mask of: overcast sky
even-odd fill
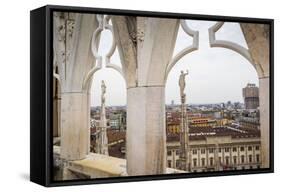
[[[243,103],[242,89],[248,83],[254,83],[258,86],[258,79],[257,74],[254,68],[244,57],[233,51],[223,48],[209,48],[208,29],[216,22],[190,20],[186,20],[187,24],[194,30],[199,30],[199,50],[191,53],[182,58],[172,69],[169,74],[166,85],[166,103],[170,104],[173,99],[176,103],[180,103],[179,94],[178,78],[181,70],[189,69],[189,74],[186,79],[186,87],[185,91],[187,96],[187,103],[191,104],[202,103],[217,103],[230,101],[234,102],[238,101]],[[107,87],[106,98],[106,106],[119,105],[126,105],[126,87],[122,76],[116,70],[104,68],[95,73],[93,80],[92,91],[92,106],[100,105],[101,80],[105,81]],[[235,23],[226,22],[224,25],[216,34],[217,39],[229,40],[239,44],[247,48],[246,43],[239,25]],[[180,28],[177,39],[174,55],[192,43],[192,38],[189,36]],[[99,50],[100,54],[108,53],[109,45],[112,39],[111,33],[107,31],[102,33]],[[120,65],[120,60],[116,51],[112,60],[116,64]]]

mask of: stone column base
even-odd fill
[[[61,112],[61,158],[67,160],[77,160],[85,158],[88,152],[89,142],[90,139],[89,134],[88,119],[89,121],[88,114],[89,116],[88,109],[88,97],[86,93],[62,93],[61,107],[62,111]]]
[[[166,163],[166,140],[165,117],[165,87],[160,86],[158,87],[141,87],[129,88],[127,92],[127,126],[126,141],[127,169],[128,175],[146,175],[161,174],[165,173]]]

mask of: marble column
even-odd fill
[[[58,12],[54,12],[53,32],[54,38],[54,52],[58,69],[57,73],[60,79],[61,93],[61,118],[60,122],[61,132],[61,158],[66,161],[84,159],[89,152],[90,129],[89,122],[89,90],[84,88],[84,80],[90,69],[95,66],[95,61],[91,49],[91,41],[93,33],[98,26],[97,24],[96,15],[92,14],[87,14]]]
[[[166,170],[166,140],[165,117],[165,82],[166,68],[172,56],[175,44],[179,24],[179,20],[173,19],[147,18],[140,17],[114,17],[112,21],[116,40],[127,85],[127,128],[126,139],[127,171],[129,175],[146,175],[163,174]]]
[[[246,41],[249,49],[249,51],[253,60],[253,64],[257,71],[259,78],[259,100],[260,104],[259,108],[260,112],[260,118],[261,140],[261,162],[263,168],[270,168],[270,102],[269,104],[270,96],[270,57],[269,59],[270,53],[270,30],[269,25],[265,24],[257,24],[241,23],[240,25]]]
[[[89,129],[88,124],[88,113],[87,108],[88,110],[87,94],[82,92],[74,93],[70,92],[68,93],[64,92],[66,93],[62,93],[62,100],[61,127],[62,131],[61,144],[61,158],[68,160],[74,160],[83,159],[88,152],[88,142],[89,138],[88,129]]]
[[[126,143],[127,149],[127,171],[130,175],[159,174],[163,173],[165,171],[166,163],[166,144],[165,121],[165,105],[163,105],[165,98],[165,88],[158,86],[156,87],[152,86],[150,87],[139,87],[129,88],[127,91],[127,139]]]
[[[270,131],[269,133],[270,127],[270,115],[269,117],[270,111],[270,102],[269,104],[270,96],[269,92],[270,82],[269,77],[265,78],[260,78],[259,81],[259,89],[260,115],[260,121],[261,141],[261,158],[262,166],[263,168],[267,168],[270,166],[269,162],[270,150]]]

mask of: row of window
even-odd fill
[[[237,152],[237,151],[239,147],[232,147],[232,149],[229,147],[225,147],[227,148],[219,148],[218,151],[220,153],[224,150],[225,153],[230,152],[231,149],[233,152]],[[196,155],[198,153],[198,149],[193,149],[192,152],[192,154]],[[214,153],[215,148],[209,148],[208,151],[210,153]],[[205,154],[206,153],[206,149],[203,148],[199,151],[201,151],[201,154]],[[172,154],[172,150],[168,150],[167,153],[168,156],[171,156]],[[252,146],[248,146],[248,151],[252,151],[253,149],[253,147]],[[245,147],[241,146],[240,149],[241,152],[245,151]],[[259,146],[257,145],[258,146],[254,146],[256,151],[260,150],[259,149]],[[175,150],[177,156],[178,154],[179,156],[180,152],[179,150]]]
[[[219,163],[221,166],[226,165],[226,166],[231,164],[229,155],[226,158],[225,156],[225,160],[224,164],[221,157],[219,157]],[[198,165],[198,160],[199,159],[196,158],[192,159],[192,165],[193,167],[197,167]],[[233,156],[232,163],[233,165],[237,165],[238,163],[238,158],[237,156]],[[240,158],[240,164],[242,164],[246,163],[245,160],[246,160],[244,155],[241,155]],[[201,158],[201,166],[203,167],[207,165],[207,163],[205,158]],[[209,160],[208,165],[210,166],[214,166],[214,159],[212,156]],[[254,156],[250,155],[248,157],[248,163],[253,163],[253,157]],[[256,163],[259,163],[260,161],[260,156],[258,153],[256,156]],[[180,164],[180,161],[178,160],[176,160],[176,168],[179,168]],[[172,167],[172,161],[170,160],[168,160],[168,167]]]
[[[224,164],[221,157],[219,157],[219,161],[220,165],[230,165],[230,158],[231,157],[227,156],[225,158],[225,162]],[[238,164],[238,158],[237,156],[233,156],[233,161],[231,162],[235,165]],[[214,158],[212,157],[210,158],[209,159],[209,166],[214,166]],[[240,162],[241,164],[246,163],[245,161],[245,157],[246,156],[242,155],[240,157]],[[201,158],[201,166],[206,166],[206,160],[205,158]],[[248,157],[248,163],[253,163],[253,157],[254,156],[250,155]],[[194,158],[193,161],[193,167],[196,167],[197,165],[197,158]],[[260,156],[258,153],[256,156],[256,162],[259,163],[260,161]]]
[[[223,150],[224,149],[224,152],[230,152],[231,148],[230,147],[226,147],[226,148],[219,148],[218,151],[220,154]],[[208,151],[210,153],[214,153],[215,148],[209,148]],[[197,149],[194,149],[192,150],[192,154],[196,155],[198,150]],[[232,150],[233,152],[237,152],[238,148],[237,150],[238,147],[233,147]],[[201,149],[201,154],[205,154],[206,153],[206,149]],[[253,149],[253,147],[252,146],[248,146],[248,151],[252,151]],[[245,147],[241,146],[240,149],[240,151],[245,151]],[[255,146],[255,150],[257,151],[259,150],[259,146]]]
[[[167,153],[168,156],[171,156],[172,154],[172,150],[168,150]],[[178,154],[179,156],[180,152],[179,150],[175,150],[177,156]]]
[[[251,169],[255,168],[260,169],[260,165],[256,165],[258,166],[252,166],[246,167],[248,166],[244,167],[246,166],[241,166],[241,168],[239,168],[243,170],[246,169]],[[237,170],[237,167],[230,167],[232,168],[228,168],[228,170]],[[204,172],[208,171],[205,169],[200,170],[203,172]],[[195,170],[192,170],[192,172],[197,172],[196,168]]]

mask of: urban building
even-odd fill
[[[253,169],[259,168],[261,166],[260,147],[260,132],[252,130],[234,129],[230,127],[225,127],[207,128],[189,128],[189,144],[188,153],[190,172],[198,172],[213,171],[230,170]],[[179,134],[169,134],[167,137],[167,166],[173,168],[180,169],[180,149]]]
[[[110,113],[109,118],[109,124],[112,129],[116,129],[122,131],[126,130],[126,111],[124,110],[116,110],[118,111],[114,111]]]
[[[217,126],[217,121],[215,119],[207,118],[201,117],[203,118],[193,118],[189,119],[189,126],[190,128],[199,127],[212,127]]]
[[[259,89],[255,84],[251,84],[249,82],[245,88],[243,88],[243,96],[245,105],[245,109],[251,110],[252,109],[257,109],[259,106]]]
[[[167,121],[166,124],[167,133],[179,133],[180,131],[180,121],[178,120],[169,120],[171,121]]]
[[[124,159],[125,157],[125,151],[126,135],[126,131],[116,131],[115,129],[109,128],[108,127],[106,134],[107,134],[108,144],[108,155],[110,156]],[[97,136],[96,132],[96,128],[91,128],[91,146],[90,151],[92,152],[96,152],[95,149]]]
[[[260,125],[259,118],[253,117],[241,117],[239,121],[239,125],[243,128],[248,129],[260,129]]]

